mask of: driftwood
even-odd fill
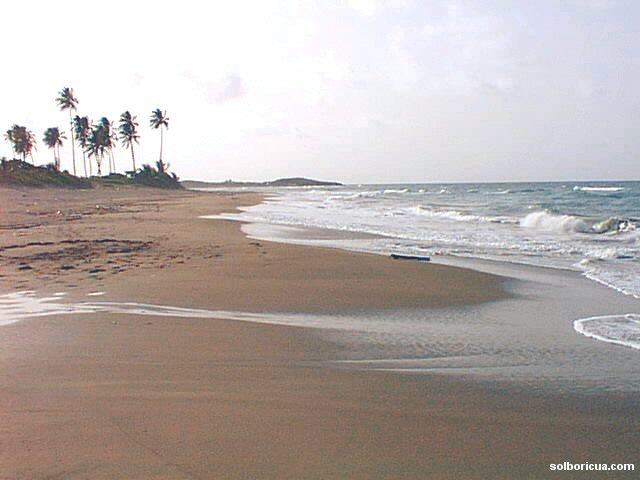
[[[391,254],[390,257],[395,260],[410,260],[423,262],[427,262],[431,260],[432,259],[428,256],[419,256],[407,255],[395,254]]]

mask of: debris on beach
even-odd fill
[[[409,255],[395,254],[391,254],[390,257],[395,260],[410,260],[423,262],[427,262],[431,260],[432,259],[428,256],[419,256]]]

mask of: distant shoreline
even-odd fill
[[[288,178],[282,178],[271,181],[257,182],[245,182],[229,180],[222,182],[210,182],[194,180],[187,180],[179,182],[186,188],[210,188],[233,187],[281,187],[304,186],[342,186],[342,183],[331,181],[324,181],[300,177],[290,177]]]

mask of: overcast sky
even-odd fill
[[[0,98],[0,128],[3,133],[14,123],[27,125],[39,137],[36,164],[52,161],[52,153],[40,142],[45,128],[56,125],[69,132],[68,116],[58,110],[55,99],[62,86],[72,87],[80,102],[78,113],[96,119],[104,115],[115,121],[125,109],[138,116],[142,136],[137,158],[150,163],[158,159],[159,135],[147,126],[152,108],[167,109],[170,122],[163,155],[182,179],[263,180],[286,176],[305,176],[349,182],[405,182],[594,179],[640,179],[640,2],[616,0],[492,1],[387,0],[299,1],[179,1],[37,2],[25,0],[0,5],[0,41],[3,46]],[[129,152],[119,148],[115,157],[120,170],[131,165]],[[70,148],[62,150],[62,167],[71,169]],[[10,155],[10,146],[2,140],[0,155]]]

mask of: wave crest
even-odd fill
[[[537,211],[529,214],[520,220],[520,226],[527,228],[534,228],[551,232],[568,233],[611,234],[629,232],[635,230],[636,226],[630,221],[616,217],[610,217],[599,222],[591,222],[582,218],[570,215],[557,215],[542,211]]]
[[[573,189],[575,191],[579,191],[589,193],[614,193],[621,192],[627,190],[623,187],[605,186],[574,186]]]
[[[539,229],[553,232],[576,233],[574,232],[585,233],[592,233],[591,226],[585,220],[569,215],[556,215],[548,213],[544,211],[533,212],[521,219],[520,224],[522,227]]]

